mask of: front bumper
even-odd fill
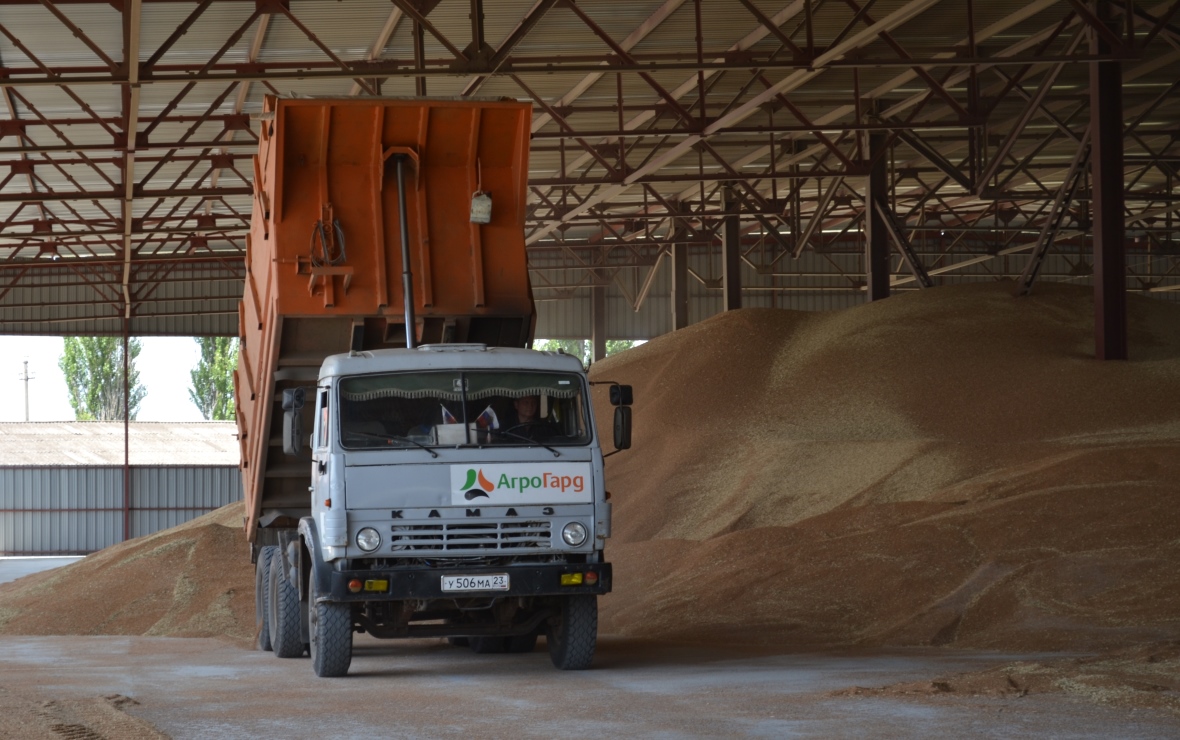
[[[456,567],[440,568],[418,567],[391,569],[332,571],[328,597],[331,601],[344,602],[395,601],[418,599],[492,598],[589,594],[599,595],[609,593],[612,586],[612,567],[610,563],[521,565],[499,567]],[[508,590],[442,592],[442,576],[478,576],[504,573],[510,575]],[[561,585],[561,575],[592,572],[598,575],[598,582],[594,585]],[[363,582],[388,581],[388,588],[383,591],[361,591],[354,594],[349,588],[349,583],[354,580]]]

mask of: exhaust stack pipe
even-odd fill
[[[406,335],[406,348],[415,348],[415,326],[412,278],[410,263],[409,233],[408,228],[406,199],[404,185],[404,164],[406,154],[393,154],[396,162],[396,170],[401,248],[401,255],[403,266],[402,276]]]

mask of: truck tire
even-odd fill
[[[265,546],[260,549],[256,562],[255,585],[256,625],[255,648],[260,651],[271,651],[272,647],[270,631],[269,587],[271,555],[278,549],[271,546]]]
[[[506,645],[506,652],[511,653],[532,653],[535,649],[538,637],[535,631],[526,635],[520,635],[508,637]]]
[[[478,637],[469,637],[469,643],[470,649],[477,654],[494,654],[506,652],[508,638],[496,636],[480,636]]]
[[[333,603],[329,602],[317,603],[318,593],[314,573],[310,579],[309,612],[310,653],[314,672],[319,677],[339,677],[347,674],[351,662],[353,638],[350,604]]]
[[[468,647],[470,643],[468,637],[456,636],[447,637],[448,645],[460,647]]]
[[[595,595],[573,595],[562,598],[560,614],[551,618],[548,623],[547,638],[551,660],[555,667],[562,670],[583,670],[588,668],[592,661],[596,646],[597,630],[597,603]]]
[[[269,587],[270,609],[269,613],[270,635],[273,650],[276,656],[282,658],[294,658],[301,657],[304,651],[300,628],[301,617],[298,590],[290,581],[285,571],[281,553],[276,550],[270,564],[270,580]]]

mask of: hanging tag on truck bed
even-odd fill
[[[489,194],[482,192],[477,192],[473,195],[471,207],[470,218],[471,223],[480,224],[486,224],[490,223],[492,210],[492,201]]]

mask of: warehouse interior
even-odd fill
[[[685,726],[651,705],[648,732],[786,734],[1069,734],[1169,736],[1180,723],[1180,469],[1180,2],[1174,0],[341,0],[3,0],[0,16],[0,335],[237,336],[267,97],[508,98],[532,103],[524,240],[539,337],[591,341],[591,379],[634,385],[635,445],[605,463],[614,509],[615,591],[601,600],[608,668],[624,674],[604,700],[629,697],[627,671],[651,662],[690,669],[754,655],[785,672],[796,655],[917,656],[935,663],[762,695],[710,717],[701,697]],[[77,565],[0,586],[0,632],[6,641],[71,634],[217,639],[242,648],[254,638],[253,566],[243,554],[240,504],[96,553]],[[143,720],[179,737],[202,726],[265,728],[264,720],[185,705],[173,727],[159,693],[155,705],[117,706],[120,723]],[[82,609],[52,610],[46,584],[80,594]],[[500,709],[460,722],[495,735]],[[643,346],[606,358],[606,340],[648,340]],[[77,706],[67,723],[90,727],[98,710]],[[464,675],[469,666],[448,657],[438,681]],[[805,724],[772,725],[768,705]],[[406,733],[432,734],[425,716]],[[864,718],[886,706],[884,725]]]
[[[4,333],[235,335],[259,121],[264,95],[506,96],[534,103],[526,239],[542,337],[651,338],[736,305],[813,309],[849,307],[896,291],[1007,277],[1028,291],[1037,280],[1099,285],[1113,321],[1121,290],[1173,298],[1177,289],[1175,192],[1176,24],[1171,3],[993,2],[639,2],[317,2],[149,2],[6,2],[0,50],[5,103],[0,315]],[[1094,175],[1100,167],[1123,171],[1126,188]],[[1091,116],[1092,108],[1122,117],[1122,124]]]

